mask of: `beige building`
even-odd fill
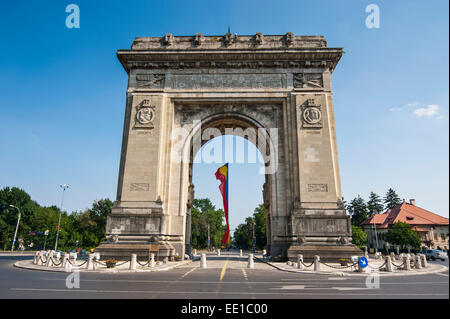
[[[387,210],[385,213],[376,215],[362,223],[362,226],[367,235],[368,242],[368,246],[379,250],[383,250],[385,246],[389,249],[394,248],[385,239],[385,235],[395,222],[404,222],[410,224],[414,230],[418,232],[422,243],[422,248],[439,249],[449,250],[449,219],[438,215],[417,206],[414,199],[410,199],[410,203],[404,202],[396,207]]]

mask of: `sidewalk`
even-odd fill
[[[175,262],[169,262],[165,263],[159,262],[155,264],[155,267],[142,266],[137,263],[136,270],[130,270],[129,268],[130,262],[118,262],[119,265],[114,268],[108,268],[95,262],[95,269],[90,270],[86,269],[87,265],[86,260],[78,260],[74,263],[78,266],[70,265],[70,268],[66,269],[61,267],[48,267],[44,265],[35,265],[32,260],[22,260],[24,261],[19,261],[13,264],[15,267],[23,269],[43,271],[60,272],[71,272],[75,271],[95,273],[119,273],[142,272],[146,272],[165,271],[181,266],[188,264],[192,262],[192,260],[187,260]],[[142,261],[141,264],[145,264]]]
[[[37,251],[13,251],[15,252],[7,251],[0,251],[0,256],[34,256],[36,252]]]
[[[358,266],[355,266],[344,268],[338,263],[326,263],[327,265],[321,262],[320,265],[320,271],[314,271],[314,265],[307,267],[303,266],[302,270],[295,267],[295,264],[289,265],[285,262],[271,262],[257,258],[261,261],[279,270],[284,271],[297,273],[310,274],[337,275],[335,276],[367,276],[376,272],[381,276],[395,276],[418,275],[422,275],[447,271],[448,267],[441,265],[428,263],[427,268],[417,269],[413,268],[409,271],[399,269],[395,266],[393,266],[394,272],[386,272],[383,266],[380,271],[378,268],[384,264],[384,260],[376,260],[369,257],[369,266],[364,269],[364,272],[357,272]],[[394,261],[394,264],[399,265],[403,263],[399,261]],[[311,262],[305,263],[307,266],[311,264]]]

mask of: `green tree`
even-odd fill
[[[225,232],[226,228],[224,224],[224,213],[222,209],[216,209],[210,200],[206,198],[202,199],[194,199],[191,211],[191,240],[193,248],[206,248],[207,246],[208,225],[209,225],[210,235],[210,245],[216,247],[220,247],[222,238]]]
[[[17,209],[11,207],[8,205],[16,205],[21,211],[21,219],[17,237],[24,240],[25,245],[33,244],[33,249],[42,249],[46,238],[46,248],[52,249],[54,246],[60,209],[55,206],[43,207],[33,200],[24,190],[14,187],[6,187],[0,190],[0,247],[4,250],[11,249],[11,245],[17,220]],[[87,248],[94,248],[104,239],[105,235],[107,217],[111,210],[113,203],[108,199],[101,199],[93,203],[92,207],[84,212],[76,213],[61,212],[61,227],[58,242],[58,249],[65,250],[75,248],[78,239],[78,247]],[[33,233],[40,232],[44,232],[49,229],[49,234],[47,238],[43,235],[33,235]]]
[[[385,236],[386,241],[391,244],[400,246],[403,248],[407,248],[408,246],[414,249],[419,249],[421,244],[420,238],[417,232],[413,230],[411,225],[407,223],[402,222],[398,222],[393,224],[391,228],[388,231]]]
[[[364,230],[360,227],[352,225],[352,243],[356,245],[361,248],[362,246],[366,246],[367,242],[367,235]]]
[[[260,204],[259,206],[255,208],[253,216],[253,219],[255,223],[255,228],[256,246],[258,249],[262,249],[266,247],[267,243],[267,235],[266,231],[267,217],[267,212],[263,204]]]
[[[369,196],[369,199],[367,203],[367,208],[370,215],[370,216],[374,216],[375,214],[379,214],[383,212],[384,208],[384,206],[381,200],[381,199],[376,193],[372,192],[371,192]]]
[[[392,188],[389,188],[384,198],[384,202],[386,209],[391,209],[403,203],[402,202],[402,201],[397,194]]]
[[[367,206],[363,198],[362,199],[359,195],[351,201],[350,204],[347,205],[347,209],[351,216],[351,219],[352,225],[358,226],[364,221],[368,218],[370,217]]]
[[[249,249],[253,247],[253,226],[256,240],[256,248],[263,249],[267,244],[267,235],[266,231],[267,217],[267,213],[265,208],[263,204],[261,204],[255,208],[254,213],[252,217],[247,217],[244,224],[238,225],[234,232],[234,244],[243,249]]]

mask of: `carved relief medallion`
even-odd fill
[[[306,103],[304,103],[303,108],[302,118],[303,122],[303,127],[308,128],[321,128],[322,126],[322,118],[321,105],[317,104],[316,106],[314,99],[308,99]]]
[[[305,121],[309,124],[316,124],[320,122],[322,117],[321,114],[320,110],[316,107],[312,107],[305,109],[305,111],[303,113],[303,117]]]
[[[153,119],[154,117],[154,112],[152,108],[148,107],[149,108],[141,108],[137,113],[136,117],[138,122],[143,125],[149,124]]]
[[[135,128],[153,128],[154,126],[153,122],[155,117],[155,106],[149,106],[148,104],[148,100],[145,100],[142,102],[136,107]]]

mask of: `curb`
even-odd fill
[[[148,272],[167,271],[177,267],[191,263],[194,260],[186,260],[178,263],[178,264],[156,269],[157,268],[141,269],[132,270],[126,269],[120,270],[116,269],[106,270],[101,270],[95,269],[97,270],[77,269],[81,272],[88,273],[125,273]],[[62,268],[48,268],[44,266],[38,266],[33,264],[31,259],[24,261],[19,261],[13,264],[14,267],[22,269],[38,271],[55,272],[65,272],[63,273],[71,272],[77,268],[71,268],[67,271],[66,269]],[[23,264],[27,262],[32,264],[31,265]]]
[[[288,269],[275,264],[263,260],[255,257],[256,259],[281,271],[313,275],[328,275],[345,276],[349,276],[364,277],[374,273],[373,272],[355,273],[346,273],[337,271],[335,272],[325,271],[321,271],[317,272],[300,270],[292,269]],[[397,276],[423,275],[437,273],[447,271],[448,267],[441,265],[436,265],[440,267],[437,269],[425,272],[417,272],[413,271],[403,272],[394,272],[390,273],[386,272],[378,272],[379,275],[384,277]]]

